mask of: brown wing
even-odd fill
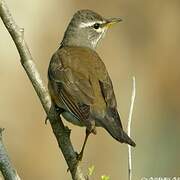
[[[105,67],[104,68],[104,76],[101,80],[100,78],[99,82],[102,94],[107,105],[107,110],[106,119],[103,123],[107,124],[106,123],[105,121],[107,121],[111,118],[115,119],[114,120],[115,126],[118,125],[117,128],[122,128],[122,124],[117,110],[117,105],[116,98],[115,96],[113,87],[112,82]],[[113,123],[110,124],[113,125]]]
[[[116,108],[117,104],[115,96],[113,87],[112,82],[108,74],[107,74],[103,77],[106,77],[102,80],[99,80],[101,91],[106,103],[109,108],[111,107]]]
[[[100,81],[100,85],[102,93],[107,104],[107,111],[106,116],[101,122],[101,123],[106,130],[118,141],[122,143],[125,143],[130,144],[130,145],[135,147],[136,145],[133,140],[129,137],[123,129],[119,114],[117,110],[116,100],[115,97],[113,88],[112,83],[108,74],[106,70],[106,75],[104,76],[105,78]]]
[[[89,122],[86,120],[89,118],[90,110],[90,106],[92,103],[94,99],[94,93],[90,82],[83,74],[73,71],[70,66],[66,67],[62,64],[63,60],[61,54],[57,51],[53,56],[50,63],[48,72],[49,82],[50,83],[57,100],[61,103],[63,102],[64,105],[66,109],[65,110],[70,112],[71,113],[78,119],[83,122],[86,126],[89,126]]]

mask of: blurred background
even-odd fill
[[[133,171],[133,179],[137,180],[143,177],[169,177],[180,176],[180,84],[180,0],[168,0],[148,1],[140,0],[136,1],[132,0],[114,0],[108,1],[98,0],[71,0],[67,1],[63,0],[51,0],[53,1],[35,0],[28,1],[20,0],[6,0],[15,20],[19,26],[25,28],[25,37],[35,62],[44,81],[47,85],[47,68],[52,54],[57,48],[61,41],[64,32],[72,16],[77,10],[85,8],[91,9],[106,17],[113,17],[120,16],[124,21],[120,24],[111,28],[97,49],[98,53],[105,63],[111,76],[113,83],[124,128],[126,129],[132,88],[132,76],[136,76],[136,81],[137,91],[133,116],[132,129],[132,136],[138,146],[132,151]],[[70,174],[66,172],[67,166],[63,157],[58,147],[49,124],[44,125],[45,114],[37,96],[20,63],[20,59],[14,44],[1,20],[0,22],[0,126],[6,128],[3,137],[11,159],[19,174],[24,180],[58,180],[56,179],[66,180],[71,179]],[[102,129],[98,129],[98,134],[89,138],[82,164],[81,164],[85,173],[90,165],[95,165],[95,173],[92,180],[100,180],[101,175],[105,174],[110,176],[112,180],[127,179],[127,145],[123,145],[117,142]],[[85,129],[73,126],[65,122],[72,130],[71,136],[75,148],[78,152],[81,148],[85,133]]]

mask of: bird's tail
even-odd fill
[[[126,134],[127,133],[123,131],[122,136],[121,140],[122,138],[124,142],[124,143],[128,144],[134,147],[136,146],[135,142]]]
[[[111,109],[111,110],[107,115],[103,121],[101,121],[101,125],[110,133],[112,137],[116,139],[118,141],[122,143],[125,143],[130,145],[134,147],[136,146],[135,142],[129,137],[123,129],[119,115],[116,109]]]
[[[110,127],[105,127],[106,130],[110,133],[112,137],[116,139],[118,141],[122,143],[125,143],[130,145],[134,147],[136,146],[135,142],[131,139],[123,129],[119,129]],[[112,129],[114,130],[109,130]]]

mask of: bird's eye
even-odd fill
[[[99,29],[100,25],[99,23],[95,23],[93,26],[94,29]]]

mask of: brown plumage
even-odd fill
[[[53,55],[50,62],[48,73],[49,82],[48,84],[51,97],[55,104],[61,109],[61,113],[64,118],[75,125],[86,127],[86,137],[79,158],[81,160],[87,139],[90,133],[96,134],[96,126],[105,128],[110,133],[113,138],[122,143],[126,143],[135,146],[135,144],[123,130],[120,118],[117,109],[117,104],[111,80],[104,64],[98,55],[95,50],[99,41],[105,34],[107,30],[111,25],[121,21],[121,18],[115,18],[107,19],[90,10],[81,10],[76,13],[69,24],[60,47]]]
[[[56,51],[51,60],[48,73],[49,77],[49,85],[50,93],[54,101],[58,107],[62,108],[65,111],[62,113],[68,121],[80,126],[86,126],[90,132],[92,130],[96,127],[94,126],[99,126],[103,127],[117,140],[123,143],[127,143],[135,147],[135,144],[126,134],[123,130],[122,126],[117,109],[117,105],[112,84],[111,80],[104,64],[98,55],[95,51],[89,48],[81,47],[62,47]]]

